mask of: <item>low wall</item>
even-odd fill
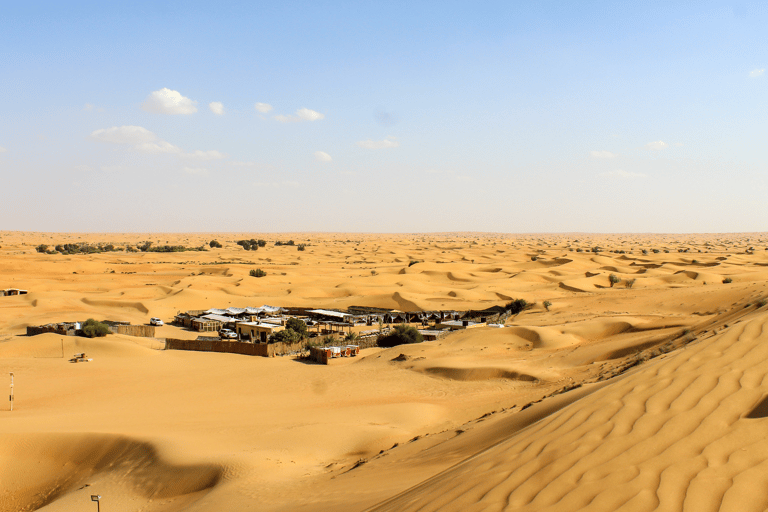
[[[166,339],[166,349],[210,352],[229,353],[244,355],[267,357],[273,357],[280,355],[288,354],[300,351],[304,347],[302,343],[289,344],[281,343],[275,343],[271,344],[263,343],[254,343],[223,341],[191,340],[169,339]]]
[[[155,338],[155,326],[147,325],[126,325],[118,324],[109,326],[111,332],[116,334],[127,335],[129,336]]]
[[[33,336],[46,333],[54,333],[67,336],[75,336],[76,334],[74,327],[70,328],[65,327],[54,324],[47,324],[49,325],[37,326],[27,326],[26,331],[28,336]]]

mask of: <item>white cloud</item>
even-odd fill
[[[179,114],[188,115],[197,112],[197,102],[183,96],[177,91],[166,88],[162,88],[149,94],[149,95],[142,105],[142,109],[149,112],[175,115]]]
[[[606,159],[614,158],[616,155],[608,151],[602,150],[600,151],[590,151],[590,154],[593,158]]]
[[[395,137],[390,136],[383,140],[379,141],[374,141],[370,139],[363,141],[357,141],[357,146],[368,149],[376,149],[393,148],[399,146],[399,141],[396,140]]]
[[[224,113],[224,107],[222,103],[220,102],[213,102],[209,103],[209,108],[214,114],[219,115],[223,115]]]
[[[255,110],[261,113],[266,113],[272,110],[273,109],[272,105],[266,103],[262,103],[258,102],[259,103],[255,103]]]
[[[180,154],[180,157],[189,159],[202,160],[217,160],[226,158],[226,155],[223,154],[216,150],[205,151],[197,150],[190,153],[184,153]]]
[[[644,174],[619,169],[617,170],[611,171],[600,174],[600,176],[607,178],[620,179],[630,179],[643,178],[648,177]]]
[[[91,137],[99,141],[120,144],[130,144],[138,151],[150,154],[175,154],[184,159],[204,161],[225,159],[226,155],[216,150],[204,151],[198,150],[185,154],[182,149],[166,141],[159,139],[155,133],[138,126],[123,126],[97,130],[91,133]]]
[[[649,150],[660,150],[664,149],[668,147],[668,144],[660,140],[658,141],[651,142],[645,145],[645,148]]]
[[[159,140],[154,142],[147,142],[135,145],[135,149],[139,151],[151,154],[157,154],[170,153],[177,154],[181,153],[181,149],[163,140]]]
[[[305,108],[297,110],[296,115],[300,118],[304,120],[311,121],[320,120],[326,117],[322,114],[313,110]]]
[[[158,138],[154,133],[142,127],[136,126],[122,126],[96,130],[91,133],[91,137],[102,142],[107,142],[121,144],[139,144],[149,142],[155,142]]]
[[[182,168],[187,173],[199,176],[204,176],[208,174],[208,169],[199,167],[186,167],[186,166]]]
[[[310,121],[314,121],[324,119],[325,116],[322,114],[313,110],[305,108],[301,108],[296,111],[295,115],[291,115],[287,116],[283,115],[277,115],[273,117],[280,122],[286,123],[293,122]]]
[[[750,70],[749,76],[753,78],[755,78],[763,75],[765,71],[765,68],[761,68],[763,69],[755,69],[751,71]]]
[[[328,162],[332,161],[332,157],[327,153],[322,151],[316,151],[314,154],[316,160],[319,161],[324,162]]]

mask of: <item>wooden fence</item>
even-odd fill
[[[230,353],[253,356],[270,357],[300,352],[305,344],[301,342],[292,344],[278,343],[253,343],[230,341],[188,340],[172,339],[168,338],[165,343],[165,349],[211,352]]]

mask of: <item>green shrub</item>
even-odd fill
[[[104,323],[95,320],[90,318],[83,323],[81,328],[85,336],[91,338],[97,337],[101,337],[105,336],[111,332],[108,325]]]
[[[724,279],[721,281],[725,284],[728,284],[732,282],[732,278],[728,277]]]
[[[548,312],[549,310],[549,309],[552,304],[552,302],[548,300],[545,300],[543,303],[543,305]]]
[[[219,242],[215,240],[211,240],[208,245],[212,248],[221,248],[222,246]]]
[[[291,330],[298,334],[299,338],[303,339],[308,337],[308,330],[307,326],[305,322],[297,318],[289,318],[286,322],[286,330]]]
[[[270,336],[269,341],[271,343],[281,342],[286,343],[294,343],[300,340],[300,336],[296,332],[291,329],[286,329]]]
[[[621,280],[619,277],[614,274],[610,274],[608,277],[612,288],[615,284],[617,284],[622,281]]]
[[[300,251],[305,251],[306,245],[307,244],[300,244],[297,246],[297,250]]]
[[[249,275],[252,277],[263,277],[267,275],[266,272],[260,269],[254,269],[250,270]]]
[[[625,287],[628,288],[632,288],[636,281],[636,280],[634,277],[633,279],[629,279],[625,280]]]
[[[423,337],[415,327],[402,324],[395,326],[395,329],[388,334],[379,338],[376,343],[380,347],[387,348],[405,344],[422,343]]]
[[[44,253],[48,250],[48,246],[44,244],[41,244],[36,247],[36,251],[39,253]]]

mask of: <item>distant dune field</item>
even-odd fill
[[[768,235],[762,233],[694,235],[516,235],[463,233],[392,235],[348,234],[83,234],[0,232],[0,288],[28,289],[25,295],[0,297],[0,389],[14,372],[14,411],[0,404],[0,511],[80,511],[94,508],[89,496],[101,494],[101,511],[115,512],[332,510],[711,511],[768,510]],[[26,338],[26,326],[91,318],[146,324],[152,316],[169,323],[180,310],[272,305],[343,309],[355,305],[409,310],[478,309],[505,304],[519,298],[535,305],[508,320],[505,327],[458,331],[438,341],[384,349],[364,349],[358,358],[335,359],[327,367],[288,357],[266,358],[160,349],[163,341],[119,335],[93,339],[47,334]],[[153,245],[206,246],[206,252],[109,252],[71,255],[38,253],[36,247],[83,243],[133,248],[149,240]],[[198,334],[169,324],[157,329],[158,338],[194,338]],[[235,242],[254,238],[268,243],[248,252]],[[84,351],[93,362],[73,365],[67,359]],[[266,277],[250,277],[253,269],[266,271]],[[223,248],[209,248],[215,238]]]

